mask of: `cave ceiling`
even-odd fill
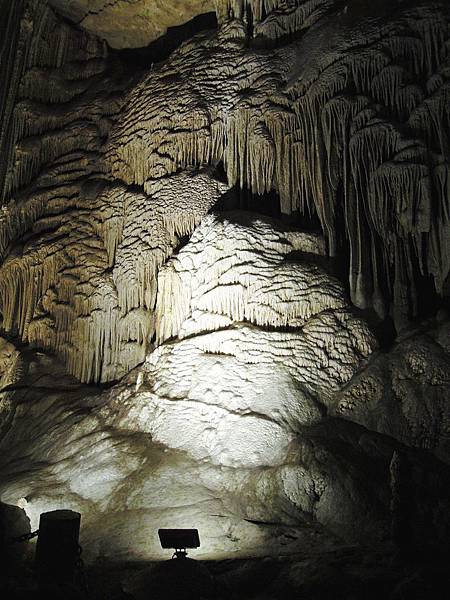
[[[181,25],[198,15],[215,10],[215,0],[117,0],[113,2],[106,0],[50,0],[50,4],[63,16],[101,38],[106,40],[112,48],[130,48],[143,47],[165,34],[168,28]]]
[[[448,495],[450,452],[450,321],[449,317],[450,215],[450,7],[445,1],[230,0],[177,2],[152,0],[0,2],[4,37],[0,65],[4,89],[0,91],[0,492],[2,501],[24,508],[34,528],[41,511],[68,506],[82,513],[89,556],[142,560],[161,556],[155,540],[146,541],[145,532],[157,526],[200,526],[205,558],[259,556],[270,539],[275,553],[305,546],[383,542],[399,517],[398,502],[409,502],[410,544],[441,542],[450,511],[437,497]],[[214,10],[218,20],[186,37],[170,30]],[[414,469],[417,486],[413,494],[401,478],[406,469]],[[152,43],[161,38],[171,51],[157,51]]]

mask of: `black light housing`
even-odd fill
[[[200,543],[199,534],[197,529],[159,529],[158,533],[162,549],[174,549],[175,551],[174,557],[181,558],[187,556],[186,549],[189,548],[196,548],[200,547]]]

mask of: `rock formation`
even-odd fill
[[[174,27],[185,23],[196,15],[209,11],[214,11],[215,5],[214,0],[132,0],[119,0],[112,2],[105,0],[50,0],[49,4],[55,8],[60,14],[81,26],[90,32],[106,40],[112,48],[135,47],[143,47],[163,35],[169,27]]]
[[[448,531],[450,353],[448,307],[450,256],[450,9],[445,1],[229,0],[159,1],[0,0],[2,24],[0,114],[0,500],[24,509],[35,529],[41,511],[68,507],[83,513],[82,542],[90,559],[148,560],[162,557],[155,534],[158,527],[198,527],[203,541],[199,557],[220,558],[291,554],[306,546],[319,553],[348,543],[441,551]],[[167,56],[147,44],[166,33],[171,45],[181,39],[173,28],[215,9],[217,29],[197,32]],[[391,341],[380,335],[391,322]]]

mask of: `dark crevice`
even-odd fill
[[[178,239],[178,243],[176,246],[173,250],[170,258],[171,258],[179,254],[179,253],[188,243],[191,237],[192,236],[188,234],[184,236],[183,236]]]
[[[252,36],[253,38],[254,28],[253,17],[253,13],[252,9],[250,5],[247,5],[246,10],[246,14],[247,34],[251,40]]]
[[[281,219],[280,199],[277,193],[273,191],[259,195],[254,193],[246,187],[242,188],[235,186],[222,196],[216,210],[226,212],[236,210],[243,210],[271,217],[277,219]]]

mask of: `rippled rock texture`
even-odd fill
[[[101,555],[116,553],[134,558],[157,557],[154,535],[159,525],[198,525],[209,557],[263,553],[266,533],[256,522],[277,522],[282,545],[284,528],[299,527],[313,521],[315,512],[324,514],[315,527],[329,520],[341,532],[330,498],[339,495],[350,513],[356,513],[355,502],[314,456],[321,442],[302,438],[301,430],[321,422],[325,414],[325,399],[341,387],[366,360],[376,344],[365,323],[351,314],[341,284],[310,260],[311,253],[323,253],[323,240],[317,236],[282,229],[256,216],[233,213],[227,217],[207,216],[186,246],[160,272],[159,288],[167,294],[178,286],[185,294],[174,294],[160,317],[161,307],[157,309],[158,338],[172,338],[161,345],[119,385],[101,393],[91,388],[79,388],[60,371],[50,386],[44,373],[54,369],[44,355],[35,355],[18,376],[24,381],[37,377],[31,390],[16,393],[17,404],[5,406],[6,433],[3,466],[5,500],[22,505],[35,522],[43,507],[69,506],[82,512],[91,548]],[[15,348],[3,343],[5,389],[18,369]],[[170,314],[179,331],[165,329]],[[295,274],[298,288],[293,291],[289,283]],[[102,521],[104,532],[99,536],[95,523]],[[258,235],[265,240],[264,249],[256,243]],[[291,314],[289,328],[284,315]],[[312,535],[305,526],[304,537]]]
[[[439,472],[446,465],[407,446],[428,446],[439,458],[449,416],[448,383],[441,381],[439,431],[431,414],[420,420],[428,445],[405,433],[398,415],[387,432],[372,424],[378,400],[375,385],[356,405],[352,419],[390,436],[382,435],[348,421],[330,417],[331,410],[349,419],[350,400],[375,371],[388,379],[399,357],[407,357],[413,344],[417,356],[422,355],[420,341],[405,340],[389,357],[375,353],[375,340],[363,320],[353,315],[340,284],[313,259],[324,251],[321,237],[282,228],[255,215],[207,216],[186,246],[160,270],[158,286],[167,297],[165,318],[176,324],[169,332],[157,308],[160,345],[119,384],[103,391],[80,386],[43,354],[22,355],[11,344],[2,343],[4,399],[15,380],[14,402],[4,403],[3,422],[8,424],[2,442],[2,499],[25,508],[35,528],[40,511],[67,506],[83,513],[83,541],[92,557],[144,559],[160,557],[155,531],[162,526],[198,526],[204,547],[197,555],[207,558],[241,557],[294,550],[307,544],[332,548],[337,539],[378,544],[390,536],[393,519],[399,518],[392,500],[407,493],[397,468],[414,469],[420,479],[414,500],[407,499],[414,518],[425,506],[442,525],[446,522],[445,509],[434,505],[432,497],[440,492]],[[441,359],[441,377],[450,361],[447,349],[436,341],[428,360]],[[386,400],[382,415],[397,414],[396,398],[385,384]],[[410,531],[417,532],[423,545],[437,530],[421,531],[420,520]],[[405,372],[403,387],[421,385],[415,372]],[[258,236],[264,236],[264,250],[257,242]],[[410,395],[411,404],[420,402]]]
[[[144,45],[170,27],[212,7],[209,2],[165,3],[139,1],[51,3],[82,28],[63,20],[44,0],[0,2],[4,39],[0,67],[4,91],[0,91],[0,500],[24,509],[35,529],[40,512],[65,507],[83,514],[82,542],[90,559],[145,560],[162,557],[155,531],[160,527],[199,527],[202,543],[198,557],[221,558],[332,550],[339,544],[395,545],[403,551],[436,552],[444,546],[449,524],[449,327],[445,309],[450,261],[449,119],[450,15],[447,2],[339,2],[332,0],[221,0],[216,3],[218,30],[198,33],[159,63],[151,48],[136,54],[112,52],[110,46]],[[399,334],[390,348],[380,349],[368,323],[390,317]],[[242,211],[244,196],[250,197],[254,212]],[[268,201],[276,220],[260,215]]]

